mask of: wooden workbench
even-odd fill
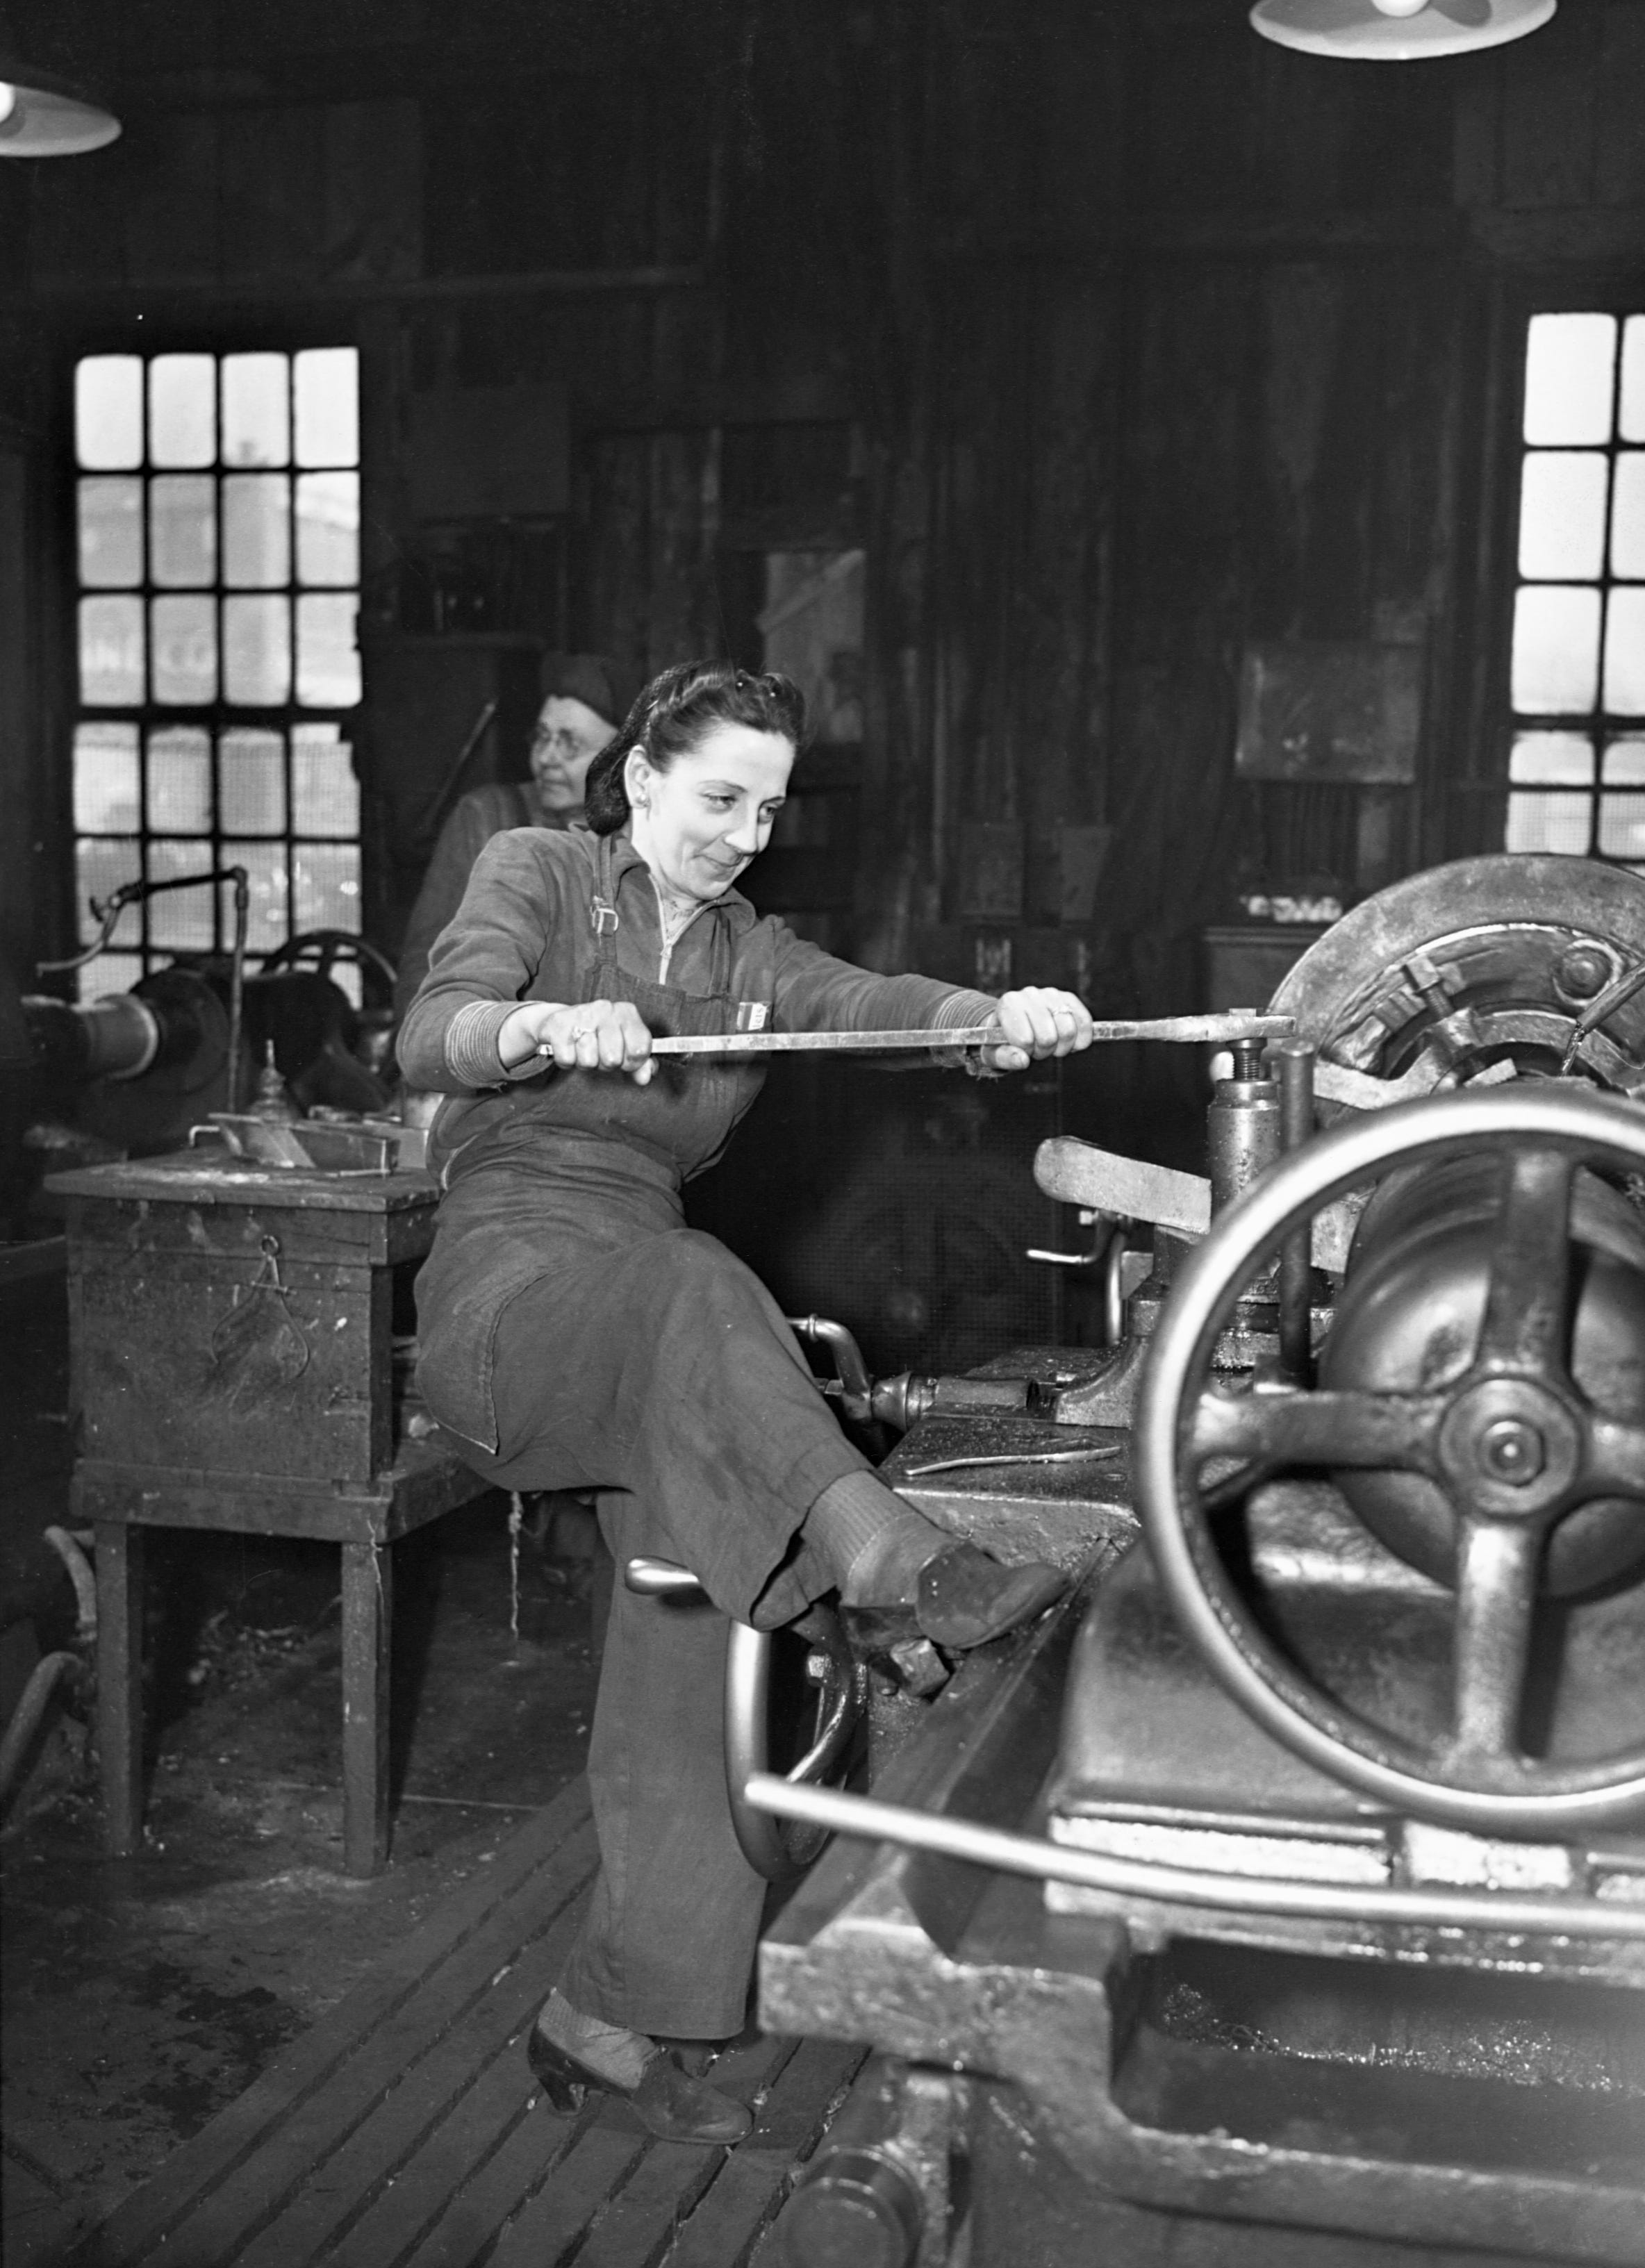
[[[393,1369],[394,1271],[415,1267],[431,1244],[439,1187],[424,1171],[348,1174],[259,1166],[205,1151],[64,1172],[48,1182],[67,1209],[73,1517],[96,1530],[98,1719],[107,1842],[116,1855],[131,1852],[142,1830],[141,1698],[144,1531],[156,1526],[323,1539],[340,1546],[343,1660],[344,1864],[352,1874],[372,1874],[387,1858],[388,1705],[394,1540],[485,1489],[445,1438],[407,1439]]]

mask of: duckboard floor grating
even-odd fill
[[[864,2046],[758,2036],[734,2043],[713,2066],[714,2082],[755,2109],[755,2129],[734,2150],[653,2140],[622,2103],[594,2095],[576,2116],[560,2116],[531,2090],[523,2036],[560,1970],[597,1867],[586,1784],[579,1778],[535,1815],[338,2005],[76,2247],[67,2268],[740,2268],[771,2251],[763,2241],[799,2168],[815,2149],[868,2052]]]

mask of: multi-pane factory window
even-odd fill
[[[1593,856],[1645,872],[1645,315],[1558,312],[1531,318],[1527,342],[1517,571],[1511,657],[1512,739],[1506,848]]]
[[[250,875],[249,948],[257,954],[308,929],[359,930],[359,809],[349,734],[361,686],[356,640],[358,573],[358,353],[351,347],[292,352],[103,354],[80,359],[76,370],[79,700],[74,752],[77,887],[83,943],[98,934],[89,902],[137,878],[153,881],[240,864]],[[233,934],[231,890],[203,885],[160,894],[125,910],[107,950],[79,973],[82,998],[120,989],[173,955],[225,950]]]

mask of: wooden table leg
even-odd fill
[[[354,1876],[372,1876],[386,1863],[388,1838],[388,1759],[393,1564],[391,1546],[346,1542],[342,1547],[343,1831],[345,1870]]]
[[[129,1856],[137,1849],[141,1837],[143,1723],[141,1697],[144,1536],[143,1527],[115,1521],[97,1521],[95,1524],[95,1573],[98,1607],[97,1660],[97,1719],[106,1846],[113,1856]]]

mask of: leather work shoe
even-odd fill
[[[1057,1567],[1038,1561],[1017,1565],[1004,1565],[971,1543],[960,1542],[940,1552],[920,1570],[914,1615],[918,1629],[938,1646],[951,1652],[965,1651],[984,1645],[1039,1615],[1069,1587],[1069,1579]]]
[[[753,2127],[752,2113],[742,2104],[682,2070],[669,2052],[659,2046],[646,2061],[637,2086],[628,2089],[605,2078],[551,2042],[535,2025],[527,2037],[527,2057],[531,2070],[554,2110],[566,2114],[580,2110],[591,2089],[628,2102],[645,2128],[659,2139],[730,2146],[741,2140]]]

